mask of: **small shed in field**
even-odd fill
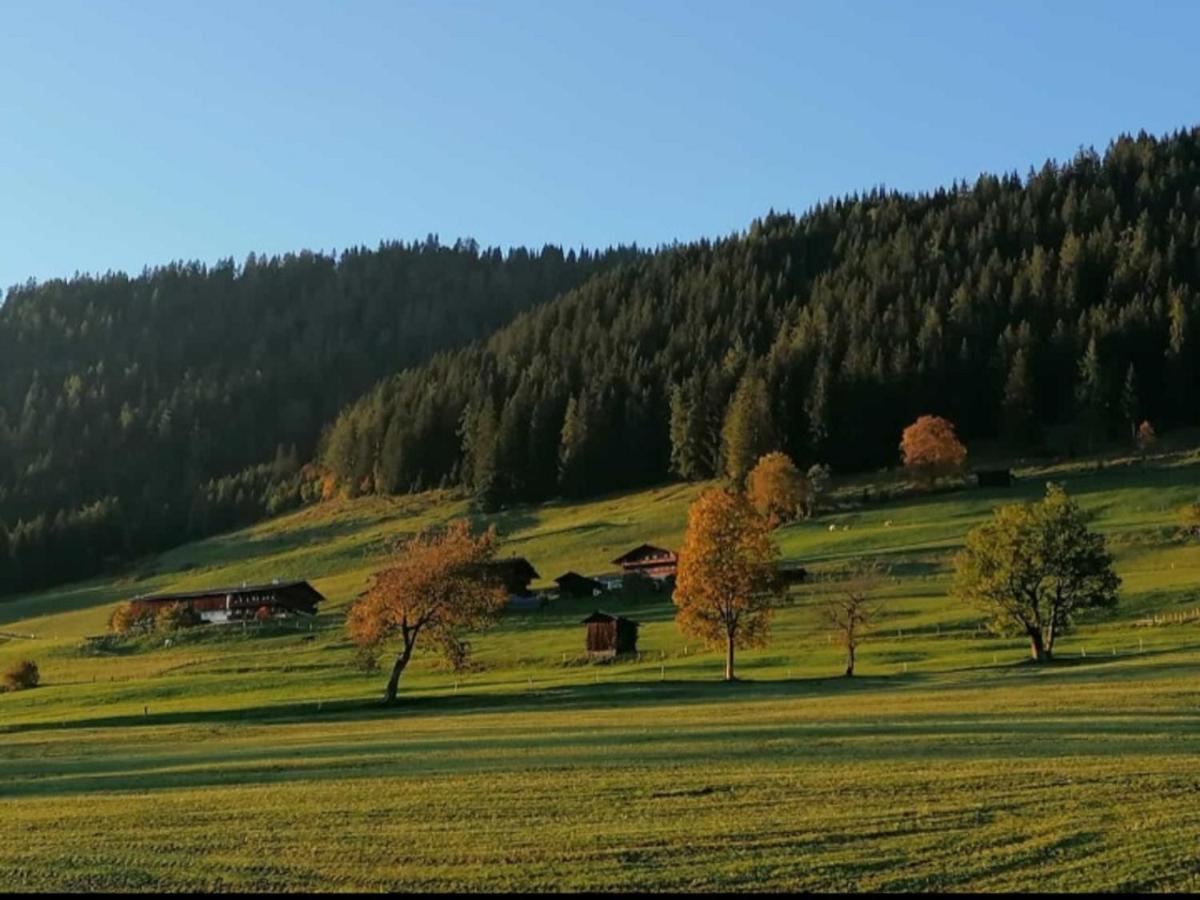
[[[1011,487],[1013,480],[1013,476],[1011,470],[1006,468],[1000,469],[979,469],[975,471],[977,481],[977,485],[981,488],[1000,487]]]
[[[586,641],[588,655],[592,657],[608,657],[635,653],[639,626],[637,622],[621,616],[615,616],[601,611],[597,611],[582,621],[587,626]]]

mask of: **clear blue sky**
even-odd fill
[[[82,271],[131,270],[179,258],[205,260],[305,248],[331,250],[393,238],[473,236],[483,244],[646,245],[738,231],[770,208],[803,211],[816,200],[878,184],[920,190],[986,171],[1019,171],[1138,128],[1157,133],[1200,123],[1200,83],[1195,54],[1200,4],[916,2],[542,2],[231,2],[173,0],[6,3],[0,16],[0,285]]]

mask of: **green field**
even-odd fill
[[[465,502],[441,495],[335,502],[167,553],[117,577],[0,603],[0,668],[22,657],[40,663],[43,687],[0,697],[0,890],[243,889],[597,889],[1200,890],[1200,547],[1175,536],[1176,510],[1200,495],[1200,453],[1179,450],[1153,457],[1022,470],[1013,490],[963,490],[860,505],[867,478],[840,486],[834,512],[778,531],[782,553],[822,575],[858,554],[882,554],[893,567],[885,621],[860,654],[858,678],[840,679],[840,652],[820,627],[821,579],[795,590],[777,618],[771,647],[740,655],[741,684],[721,683],[722,659],[678,634],[668,599],[608,599],[601,605],[642,621],[639,660],[593,665],[584,661],[582,619],[596,604],[563,600],[542,611],[508,614],[497,628],[473,638],[475,669],[455,675],[430,656],[419,656],[404,677],[397,708],[378,706],[384,675],[357,672],[340,620],[391,539],[469,511]],[[1048,477],[1064,481],[1109,537],[1123,583],[1121,606],[1063,639],[1054,666],[1029,666],[1025,642],[982,634],[980,614],[949,597],[949,557],[965,532],[1002,501],[1039,496]],[[642,541],[678,546],[687,506],[702,487],[676,485],[588,502],[514,509],[492,516],[508,551],[527,556],[547,580],[567,569],[604,572],[615,555]],[[85,637],[102,633],[113,604],[137,592],[274,578],[308,577],[331,601],[314,625],[192,630],[167,645],[149,638],[103,653],[86,649]]]

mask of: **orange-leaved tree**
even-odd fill
[[[705,492],[690,506],[686,533],[678,560],[677,580],[672,599],[678,608],[677,623],[683,633],[701,640],[712,648],[724,648],[726,656],[725,680],[735,679],[735,648],[761,646],[766,643],[773,609],[784,593],[777,571],[778,551],[770,537],[770,528],[742,493],[723,488],[713,488]]]
[[[953,423],[944,418],[931,415],[922,415],[904,430],[900,444],[903,465],[923,481],[931,485],[937,477],[957,471],[965,461],[967,454],[965,446],[958,440]]]
[[[762,456],[747,478],[747,495],[754,507],[773,527],[796,519],[806,507],[808,498],[808,484],[804,476],[786,454],[776,451]]]
[[[1144,420],[1138,427],[1136,434],[1136,442],[1139,451],[1144,454],[1153,448],[1157,441],[1157,434],[1153,426],[1148,420]]]
[[[399,642],[384,698],[389,704],[395,700],[399,681],[422,635],[449,659],[461,663],[467,653],[466,633],[492,625],[505,605],[508,593],[488,565],[494,557],[497,543],[494,528],[474,536],[465,520],[458,520],[442,531],[427,531],[398,546],[390,566],[376,573],[368,591],[350,609],[346,624],[352,640],[368,652],[378,652],[394,640]]]

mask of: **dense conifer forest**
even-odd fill
[[[110,563],[260,517],[300,503],[306,486],[300,465],[312,458],[322,427],[347,403],[381,377],[483,335],[637,251],[623,248],[606,253],[481,249],[469,240],[446,247],[432,237],[422,242],[389,244],[332,255],[305,252],[270,258],[251,256],[242,264],[173,264],[130,276],[113,272],[11,288],[0,310],[0,593],[90,575]]]
[[[1022,451],[1081,452],[1107,439],[1128,436],[1142,419],[1160,429],[1197,423],[1196,344],[1200,337],[1200,129],[1163,137],[1120,137],[1102,155],[1085,149],[1067,164],[1049,163],[1027,175],[990,175],[917,196],[881,190],[828,202],[801,216],[770,214],[734,238],[672,247],[598,275],[553,302],[523,314],[491,337],[385,380],[339,416],[323,442],[321,459],[348,492],[405,492],[435,485],[463,485],[486,505],[608,491],[677,476],[693,480],[741,470],[761,452],[780,447],[803,466],[822,461],[841,471],[895,463],[900,429],[922,412],[948,416],[964,439],[998,439]]]
[[[642,253],[624,248],[604,254],[479,250],[473,242],[394,244],[332,256],[309,253],[215,265],[173,265],[130,276],[81,277],[13,288],[0,311],[0,592],[88,575],[110,562],[262,517],[329,491],[394,493],[461,485],[485,506],[605,492],[667,479],[738,475],[763,452],[782,448],[803,467],[820,462],[845,471],[895,463],[900,429],[923,412],[949,417],[964,440],[997,439],[1022,452],[1076,452],[1131,433],[1143,419],[1162,429],[1198,423],[1196,348],[1200,330],[1200,128],[1157,138],[1141,134],[1026,174],[988,175],[917,196],[880,189],[823,203],[801,216],[769,214],[741,234]]]

